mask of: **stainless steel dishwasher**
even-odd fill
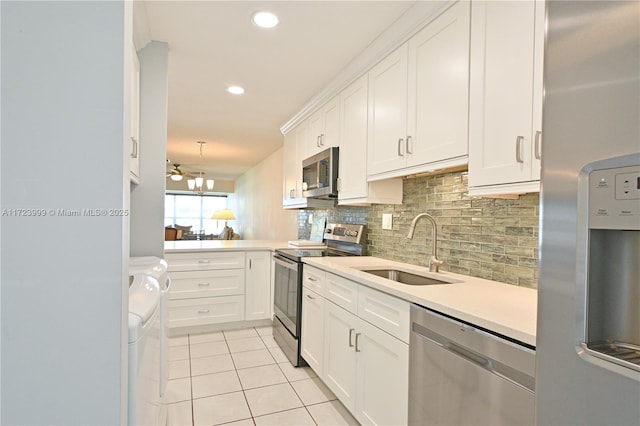
[[[533,425],[535,420],[534,393],[535,371],[535,350],[484,330],[417,305],[412,305],[409,365],[409,425]]]

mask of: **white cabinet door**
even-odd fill
[[[270,319],[273,300],[271,292],[271,257],[270,252],[266,251],[246,252],[246,260],[245,299],[245,320]]]
[[[385,58],[368,73],[369,77],[369,134],[367,160],[368,175],[385,172],[402,168],[405,164],[407,105],[407,45],[405,44]]]
[[[301,350],[302,356],[319,377],[323,376],[324,327],[324,319],[325,299],[316,293],[305,287],[303,288],[302,303],[301,336]]]
[[[326,104],[318,111],[309,118],[309,136],[306,142],[305,148],[303,152],[302,160],[309,157],[330,147],[339,146],[339,131],[340,109],[339,98],[335,97]]]
[[[363,197],[367,197],[367,170],[366,163],[367,141],[367,122],[368,76],[366,75],[359,79],[342,92],[340,96],[341,116],[340,124],[341,128],[341,136],[339,170],[339,200]]]
[[[337,96],[330,101],[323,107],[322,111],[324,126],[323,132],[320,138],[320,151],[327,149],[327,148],[340,146],[340,98]]]
[[[543,91],[543,66],[544,48],[545,16],[546,8],[544,0],[536,0],[535,5],[535,22],[534,45],[534,71],[533,94],[533,138],[531,174],[532,180],[540,180],[541,168],[542,142],[542,113]]]
[[[539,170],[534,170],[535,133],[539,128],[533,126],[532,121],[540,119],[541,98],[535,100],[536,110],[534,113],[534,86],[536,91],[535,97],[541,96],[540,71],[541,54],[535,55],[536,46],[541,49],[541,40],[535,41],[536,37],[541,38],[539,26],[543,25],[543,12],[536,17],[537,2],[533,0],[503,2],[481,1],[472,2],[471,30],[469,149],[469,183],[471,187],[529,182],[539,178]],[[539,169],[539,163],[535,161],[535,167]]]
[[[140,149],[139,129],[140,93],[140,66],[138,57],[135,46],[131,42],[133,68],[132,71],[132,84],[130,96],[131,119],[130,128],[130,164],[129,164],[131,179],[134,183],[139,183],[140,169],[140,164],[139,155]]]
[[[407,167],[468,155],[468,110],[470,3],[460,1],[431,23],[408,42],[408,131],[406,149]],[[465,157],[460,163],[467,163]]]
[[[356,402],[356,366],[355,333],[358,322],[357,317],[329,301],[325,301],[324,360],[324,373],[322,377],[325,383],[334,393],[349,411],[355,412]]]
[[[297,196],[297,185],[298,175],[301,174],[302,165],[297,163],[296,129],[293,129],[284,136],[283,151],[283,206],[286,206],[294,202]]]
[[[357,353],[357,394],[355,417],[362,425],[406,425],[408,420],[408,367],[409,345],[359,319],[355,344]]]

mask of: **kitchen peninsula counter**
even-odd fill
[[[383,292],[451,316],[531,346],[536,346],[537,298],[537,290],[444,271],[436,274],[429,273],[427,268],[369,256],[362,257],[338,257],[304,258],[304,262],[315,267],[351,280]],[[360,269],[399,269],[451,282],[450,284],[425,285],[408,285],[396,282],[364,272]]]
[[[288,248],[288,242],[275,240],[178,240],[174,241],[165,241],[164,246],[165,253],[178,253],[201,252],[234,251],[272,251],[279,248]]]

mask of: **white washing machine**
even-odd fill
[[[160,286],[161,299],[160,306],[161,333],[160,342],[160,375],[159,390],[161,400],[164,400],[165,393],[168,380],[168,365],[169,331],[167,313],[168,294],[171,282],[167,272],[168,265],[165,259],[153,256],[143,256],[139,257],[130,257],[129,262],[129,273],[133,275],[138,274],[145,274],[156,278]],[[166,406],[163,412],[164,416],[161,421],[166,417]]]
[[[128,425],[160,425],[160,417],[161,403],[159,394],[160,348],[160,301],[161,297],[158,281],[153,277],[142,274],[130,275],[129,300],[129,360],[128,375],[129,381],[128,394]]]

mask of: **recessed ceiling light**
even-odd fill
[[[244,88],[243,88],[239,86],[229,86],[227,89],[228,92],[232,94],[239,95],[243,94],[245,92]]]
[[[278,18],[275,14],[264,11],[260,11],[262,12],[257,12],[252,15],[252,22],[256,25],[263,28],[272,28],[276,26],[279,22]]]

